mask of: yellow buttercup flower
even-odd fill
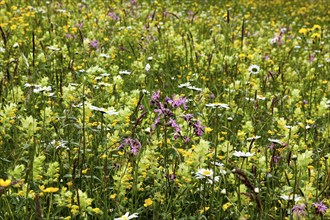
[[[153,202],[151,198],[149,198],[144,201],[145,202],[144,205],[146,207],[151,206]]]
[[[0,179],[0,186],[3,187],[9,187],[7,186],[11,185],[11,180],[9,179],[6,180]]]
[[[56,187],[47,187],[45,190],[45,186],[41,185],[43,186],[39,186],[39,188],[42,192],[47,193],[54,193],[58,191],[60,189]]]
[[[299,31],[299,33],[304,35],[309,31],[305,28],[301,28]]]

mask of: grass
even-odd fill
[[[1,0],[0,5],[0,146],[0,219],[242,219],[330,219],[329,158],[330,114],[329,79],[329,12],[325,6],[327,1],[274,1],[270,2],[238,1],[114,1],[107,3],[100,1],[29,2],[16,0]]]

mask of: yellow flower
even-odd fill
[[[112,199],[115,199],[117,195],[118,194],[114,194],[110,195],[111,200]]]
[[[39,186],[39,188],[42,192],[47,193],[54,193],[58,191],[60,189],[56,187],[47,187],[46,190],[44,185],[41,186]]]
[[[315,39],[318,38],[316,39],[321,39],[321,35],[319,33],[315,33],[311,35],[311,38]]]
[[[11,185],[11,180],[9,179],[6,180],[0,179],[0,186],[3,187],[9,187],[7,186]]]
[[[89,168],[85,168],[87,169],[82,170],[82,174],[86,174],[88,172]]]
[[[80,211],[78,209],[80,208],[76,205],[72,205],[71,208],[71,212],[74,216],[75,215]]]
[[[225,203],[222,207],[225,212],[231,205],[231,204],[232,203],[229,202]]]
[[[313,32],[315,30],[321,30],[321,26],[316,24],[312,27]]]
[[[145,201],[144,206],[146,207],[151,206],[153,202],[151,198],[147,198],[149,199],[145,199],[145,200],[144,203]]]
[[[98,208],[93,208],[93,212],[95,212],[97,214],[101,214],[103,212]]]
[[[300,34],[307,35],[305,34],[309,31],[305,28],[301,28],[299,31]]]
[[[201,214],[209,210],[210,208],[211,207],[206,207],[199,210],[199,211]]]
[[[206,133],[210,133],[213,129],[209,127],[206,127],[205,130]]]

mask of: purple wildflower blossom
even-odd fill
[[[96,50],[98,49],[99,43],[97,40],[92,40],[94,41],[90,41],[89,44],[90,46]]]
[[[127,138],[125,139],[124,139],[122,143],[118,148],[119,149],[121,149],[125,147],[125,146],[129,146],[130,147],[130,151],[133,155],[137,155],[141,149],[141,147],[142,147],[140,142],[137,139]]]
[[[108,15],[113,21],[117,21],[121,19],[120,18],[115,12],[109,12]]]
[[[170,118],[170,122],[172,129],[173,127],[178,134],[181,130],[179,126],[174,119]]]
[[[157,102],[159,102],[160,96],[160,91],[158,90],[157,92],[153,92],[152,97],[151,95],[151,100],[150,104],[152,105],[156,105]]]
[[[293,215],[297,217],[297,218],[302,217],[304,217],[306,215],[305,210],[306,205],[305,204],[297,205],[296,203],[292,209],[292,211]]]
[[[184,120],[189,123],[192,118],[193,118],[193,114],[185,114],[187,115],[183,115]]]
[[[197,122],[193,124],[194,131],[197,136],[202,136],[204,132],[205,126],[202,126],[199,120]]]
[[[281,156],[273,156],[272,158],[274,163],[278,164],[278,163],[281,158]]]
[[[186,98],[184,97],[180,97],[177,99],[176,100],[174,96],[173,99],[171,99],[168,97],[166,97],[165,100],[167,103],[172,104],[170,105],[174,108],[177,108],[181,106],[182,104],[185,110],[187,110],[186,102]]]
[[[186,136],[184,138],[184,142],[186,143],[190,142],[190,138]]]
[[[74,37],[70,34],[66,34],[65,37],[69,39],[73,38]]]
[[[324,205],[322,200],[321,202],[317,202],[312,204],[314,205],[316,209],[316,213],[319,214],[325,214],[328,208],[325,204]]]

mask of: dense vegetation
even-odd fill
[[[44,1],[0,0],[0,219],[219,219],[329,219],[330,154],[330,55],[329,34],[330,12],[326,1],[206,1],[175,0],[171,1],[132,0],[118,1],[84,0]]]

